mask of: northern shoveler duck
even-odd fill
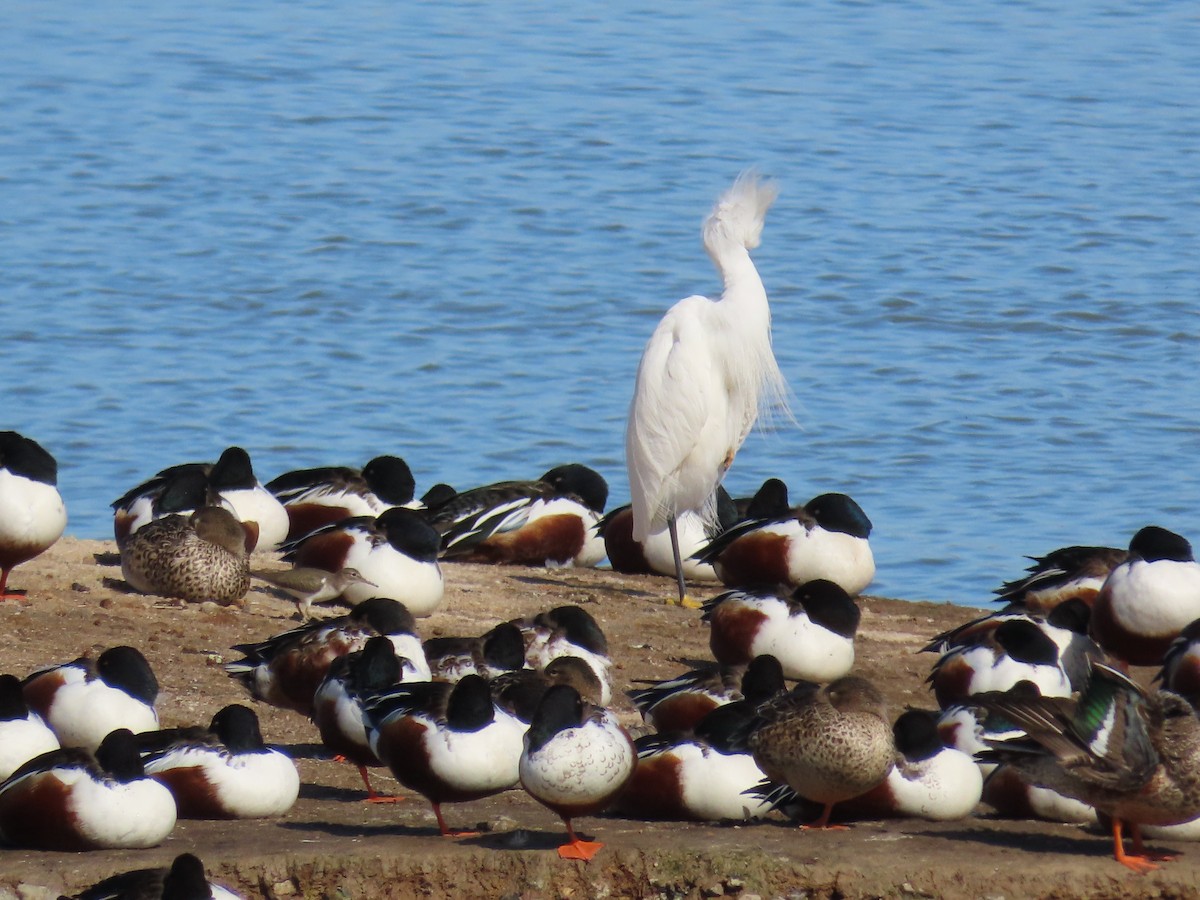
[[[712,563],[721,582],[737,588],[774,587],[780,584],[796,586],[818,579],[833,581],[851,595],[858,595],[869,585],[875,573],[875,564],[868,540],[872,525],[860,506],[846,494],[831,493],[820,495],[782,516],[744,521],[723,533],[695,555],[700,561]]]
[[[388,598],[372,598],[358,604],[346,615],[315,622],[281,633],[261,642],[236,645],[232,647],[246,658],[223,664],[226,673],[246,686],[254,698],[280,708],[293,710],[311,716],[315,691],[327,674],[332,660],[363,648],[371,636],[381,635],[388,637],[403,663],[406,681],[429,680],[430,674],[412,616],[402,604]]]
[[[181,599],[188,602],[210,601],[226,606],[239,602],[249,590],[250,574],[242,524],[228,511],[219,506],[201,507],[190,516],[172,515],[149,522],[128,538],[121,550],[122,575],[129,584],[141,593]]]
[[[1035,684],[1043,695],[1065,697],[1072,693],[1071,681],[1061,662],[1059,645],[1038,624],[1023,615],[998,618],[994,626],[974,632],[969,636],[960,636],[936,661],[927,679],[940,707],[944,708],[985,692],[1008,690],[1023,680]]]
[[[409,466],[399,457],[385,455],[372,458],[361,470],[349,467],[321,467],[287,472],[267,483],[266,487],[285,507],[290,523],[287,540],[293,541],[317,529],[351,517],[376,517],[386,510],[398,506],[413,506],[415,482]]]
[[[252,570],[250,574],[294,598],[301,621],[308,621],[311,617],[311,606],[315,603],[321,603],[341,597],[349,586],[359,584],[376,587],[374,583],[369,581],[356,569],[349,567],[333,572],[311,567],[296,567],[291,569],[269,571]]]
[[[165,840],[176,822],[176,804],[167,788],[146,776],[131,731],[119,728],[106,736],[94,753],[68,747],[41,755],[25,763],[0,785],[0,836],[9,844],[34,849],[71,851],[153,847]]]
[[[584,465],[573,464],[550,469],[539,480],[503,482],[462,492],[427,512],[428,521],[440,535],[443,557],[478,562],[555,567],[593,567],[605,557],[604,542],[597,531],[609,490],[601,475]]]
[[[1196,707],[1200,702],[1200,618],[1187,625],[1170,645],[1163,659],[1162,666],[1155,677],[1155,681],[1161,682],[1163,688],[1183,696]]]
[[[697,725],[697,734],[666,733],[641,737],[635,741],[638,757],[636,769],[629,784],[617,801],[617,809],[622,813],[639,818],[694,821],[749,820],[761,818],[775,807],[770,800],[751,794],[766,777],[745,746],[742,733],[745,717],[712,715]],[[754,715],[748,709],[744,716]]]
[[[1111,655],[1131,665],[1160,665],[1170,644],[1190,622],[1200,617],[1200,565],[1195,560],[1190,543],[1179,535],[1158,526],[1147,526],[1138,531],[1131,541],[1127,560],[1113,568],[1093,604],[1090,629],[1092,637]]]
[[[703,618],[710,626],[710,648],[716,661],[730,665],[747,664],[758,655],[769,654],[779,659],[785,678],[825,682],[841,677],[850,671],[855,658],[854,641],[861,616],[859,607],[846,591],[833,582],[817,579],[797,588],[789,595],[763,591],[734,590],[718,595],[705,603]]]
[[[13,568],[38,556],[55,543],[65,530],[67,515],[64,503],[57,489],[57,463],[53,456],[33,440],[11,431],[2,431],[0,435],[0,600],[23,598],[25,593],[7,590],[7,581]]]
[[[1004,602],[1032,613],[1047,614],[1064,600],[1077,599],[1091,606],[1112,569],[1127,560],[1128,552],[1117,548],[1093,546],[1071,546],[1055,550],[1041,557],[1025,557],[1032,561],[1025,576],[1007,582],[995,591],[997,602]]]
[[[555,684],[571,685],[589,703],[599,706],[604,687],[592,666],[582,659],[574,656],[558,656],[548,662],[542,670],[520,669],[499,674],[489,682],[496,703],[524,722],[529,723],[546,691]]]
[[[416,618],[428,616],[440,606],[444,590],[443,576],[438,561],[439,537],[418,511],[396,506],[375,518],[353,517],[319,529],[283,547],[283,559],[299,567],[313,567],[336,573],[348,567],[355,569],[374,586],[351,583],[343,593],[344,600],[352,604],[373,597],[389,597],[403,603]]]
[[[634,541],[632,507],[625,505],[610,512],[601,520],[598,529],[603,538],[607,556],[614,571],[630,574],[656,574],[674,577],[676,572],[669,532],[665,527],[650,532],[645,541]],[[737,509],[725,489],[718,486],[714,520],[707,519],[701,512],[693,510],[681,511],[675,519],[684,577],[691,581],[714,582],[719,580],[711,563],[703,563],[693,558],[694,554],[707,545],[719,534],[737,523]]]
[[[356,765],[367,791],[366,803],[397,802],[400,798],[378,794],[370,783],[368,767],[384,765],[370,746],[363,701],[401,682],[403,674],[403,665],[390,640],[382,635],[368,639],[363,649],[335,659],[315,693],[312,718],[320,733],[323,744],[339,758]]]
[[[203,864],[199,858],[188,852],[177,856],[169,867],[148,868],[124,872],[105,879],[77,894],[71,896],[70,900],[242,900],[241,896],[219,884],[208,880]]]
[[[586,662],[592,669],[601,685],[601,706],[611,702],[610,661],[607,640],[596,620],[584,609],[576,605],[564,605],[539,613],[531,618],[512,620],[524,636],[526,647],[526,660],[531,667],[542,671],[552,659],[564,656],[576,657]]]
[[[804,798],[822,805],[821,815],[806,828],[828,828],[833,805],[860,796],[882,782],[894,764],[895,752],[892,730],[882,696],[874,685],[859,676],[845,676],[823,687],[802,683],[794,691],[761,705],[746,741],[754,758],[770,781],[787,786]]]
[[[627,692],[645,722],[660,733],[690,733],[707,714],[719,706],[743,700],[755,706],[786,690],[782,666],[777,658],[768,653],[756,657],[747,665],[710,665],[695,669],[670,679],[654,682],[648,687]]]
[[[1087,635],[1091,609],[1078,597],[1061,602],[1045,616],[1029,613],[1019,609],[1002,611],[981,617],[937,635],[921,650],[939,653],[954,666],[970,668],[969,664],[993,667],[992,659],[977,649],[990,646],[997,654],[1021,662],[1044,665],[1055,652],[1058,665],[1067,676],[1072,691],[1081,689],[1089,676],[1092,662],[1108,662],[1108,655]],[[968,673],[965,668],[955,674],[950,692],[955,697],[967,696]],[[1014,669],[1000,687],[983,689],[1007,689],[1023,677],[1033,678]],[[1040,631],[1057,649],[1052,652],[1048,643],[1033,634],[1033,629]],[[1002,624],[1005,628],[998,641],[996,633]]]
[[[299,773],[290,756],[264,745],[256,713],[241,704],[231,704],[218,712],[211,721],[208,735],[202,738],[188,737],[173,740],[164,748],[148,754],[143,760],[146,773],[168,787],[174,797],[180,818],[217,819],[266,818],[284,815],[294,804],[299,792]]]
[[[108,733],[116,729],[127,728],[135,733],[156,730],[159,726],[155,705],[160,687],[145,657],[135,647],[119,646],[104,650],[94,661],[86,657],[36,671],[22,681],[22,693],[30,709],[41,717],[56,734],[62,746],[94,750]]]
[[[1187,700],[1167,690],[1148,693],[1118,670],[1096,663],[1089,683],[1077,701],[1036,696],[1027,691],[981,695],[976,702],[1026,731],[1026,738],[993,743],[985,758],[1012,765],[1026,782],[1052,789],[1082,801],[1111,817],[1115,859],[1135,871],[1144,872],[1157,868],[1152,859],[1168,858],[1145,854],[1139,826],[1176,824],[1200,816],[1200,720]],[[1133,838],[1132,855],[1125,852],[1121,835],[1127,825]]]
[[[431,804],[442,836],[457,837],[467,833],[450,831],[440,810],[443,803],[474,801],[516,786],[525,724],[495,704],[485,679],[469,674],[453,685],[442,681],[399,685],[365,701],[371,747],[402,785],[423,795]]]
[[[246,526],[248,550],[273,551],[286,540],[289,524],[287,513],[282,505],[255,477],[248,452],[239,447],[228,447],[215,463],[187,463],[164,469],[151,479],[137,486],[111,504],[114,511],[114,531],[118,547],[123,546],[130,536],[150,521],[171,514],[188,514],[205,505],[221,505]]]
[[[427,639],[422,645],[434,680],[456,682],[467,674],[476,674],[490,680],[505,672],[523,669],[526,665],[524,636],[518,627],[509,621],[495,626],[480,637],[458,637],[450,636]]]
[[[554,685],[543,696],[526,733],[519,768],[521,785],[534,799],[560,816],[567,827],[568,843],[558,847],[559,858],[589,860],[603,847],[602,843],[583,840],[577,836],[572,823],[573,819],[603,811],[615,801],[633,776],[637,761],[637,752],[630,737],[609,710],[585,703],[576,690],[568,685]]]
[[[37,713],[30,710],[23,696],[20,680],[10,674],[0,675],[0,780],[5,779],[21,765],[34,757],[58,748],[60,744],[54,733]]]
[[[896,752],[895,763],[883,781],[864,794],[837,804],[833,819],[840,821],[887,818],[922,818],[935,821],[958,820],[970,815],[980,801],[983,785],[982,773],[970,754],[944,744],[939,736],[937,714],[926,710],[909,709],[892,724]]]

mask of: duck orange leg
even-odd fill
[[[589,861],[603,848],[604,844],[600,842],[585,841],[578,837],[569,818],[564,815],[563,820],[566,826],[568,835],[568,843],[560,846],[558,850],[559,857],[563,859],[574,859]]]
[[[1130,823],[1129,828],[1133,842],[1132,853],[1135,856],[1141,857],[1148,860],[1159,861],[1173,861],[1177,859],[1180,854],[1159,853],[1148,851],[1144,845],[1140,828],[1136,823]]]
[[[369,803],[393,803],[402,802],[404,798],[399,796],[378,794],[373,788],[369,780],[369,774],[366,766],[359,764],[358,769],[367,791],[367,797],[362,801]]]
[[[12,568],[0,568],[0,601],[12,599],[15,600],[24,600],[26,596],[26,591],[10,591],[6,589],[7,581]]]
[[[452,831],[448,828],[441,811],[440,803],[430,801],[437,820],[442,837],[454,838],[475,836],[479,832],[469,831]]]
[[[830,825],[829,821],[833,806],[833,803],[825,803],[823,807],[821,815],[812,823],[804,824],[800,826],[801,830],[848,830],[848,826],[842,825]]]
[[[1123,865],[1140,874],[1145,874],[1160,867],[1144,855],[1138,852],[1142,848],[1140,834],[1136,826],[1130,826],[1134,836],[1134,853],[1128,856],[1124,851],[1122,835],[1122,820],[1113,817],[1114,859]]]

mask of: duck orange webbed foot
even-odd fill
[[[560,846],[558,850],[559,857],[563,859],[572,859],[590,861],[605,845],[601,842],[585,841],[580,839],[576,839],[571,842]]]
[[[841,824],[815,824],[801,824],[798,830],[805,831],[846,831],[850,830],[850,826]]]
[[[1130,855],[1123,855],[1116,858],[1117,861],[1128,868],[1140,874],[1146,874],[1161,867],[1156,864],[1145,857]]]
[[[375,794],[373,793],[362,799],[362,802],[380,804],[403,802],[407,798],[400,796]]]

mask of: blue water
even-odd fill
[[[853,494],[875,522],[876,593],[976,604],[1024,566],[1022,556],[1071,543],[1121,544],[1151,521],[1200,540],[1200,252],[1200,19],[1189,4],[746,2],[564,4],[307,2],[213,3],[7,4],[0,8],[0,425],[34,436],[56,455],[75,536],[109,536],[109,500],[164,466],[246,446],[263,481],[290,468],[404,455],[423,489],[438,480],[461,487],[535,475],[566,460],[590,463],[609,479],[614,503],[627,499],[621,436],[637,358],[657,318],[678,297],[721,289],[699,241],[699,225],[717,194],[748,164],[777,179],[782,189],[755,257],[773,303],[777,356],[794,393],[794,418],[750,437],[727,481],[740,494],[772,474],[786,478],[797,501],[831,489]]]

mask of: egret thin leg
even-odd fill
[[[686,597],[686,587],[683,573],[683,569],[675,516],[673,514],[668,516],[667,523],[671,543],[677,582],[680,604],[683,605]]]

